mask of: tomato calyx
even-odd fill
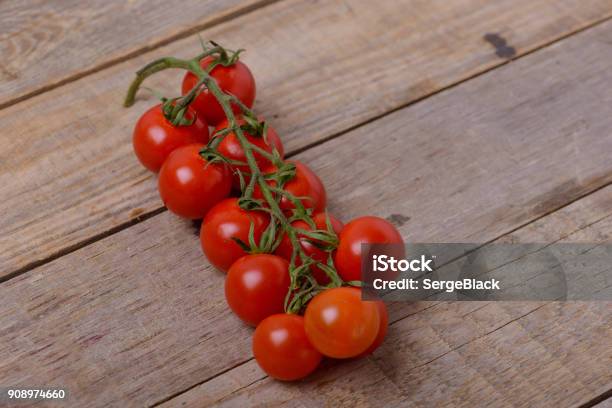
[[[217,162],[222,161],[233,166],[244,167],[248,167],[248,162],[232,159],[220,153],[218,149],[226,137],[234,132],[234,128],[228,126],[213,133],[206,147],[200,153],[201,157],[210,162]],[[270,145],[267,137],[269,128],[267,121],[261,120],[250,114],[240,115],[240,123],[238,126],[244,134],[254,137],[263,139],[266,145]],[[280,167],[284,165],[281,154],[273,144],[270,152],[255,144],[251,144],[251,147],[256,154],[260,156],[268,162]],[[246,190],[246,176],[238,168],[236,171],[240,180],[240,191]]]
[[[196,114],[189,110],[189,103],[184,104],[180,103],[181,97],[175,98],[168,98],[162,97],[161,100],[162,104],[161,108],[165,118],[174,126],[189,126],[193,124],[196,119]]]
[[[266,254],[273,253],[274,249],[278,244],[277,223],[272,219],[262,234],[258,243],[255,237],[255,227],[253,222],[251,222],[249,229],[248,237],[246,242],[236,237],[232,237],[232,240],[238,244],[247,254]],[[248,209],[242,207],[241,202],[239,198],[238,203],[241,208],[251,211],[261,210],[261,208],[255,207]]]
[[[248,115],[242,115],[241,118],[245,123],[241,124],[240,126],[243,131],[244,132],[256,137],[267,139],[267,135],[268,125],[267,121],[261,121],[257,118],[247,114]]]
[[[205,42],[201,41],[203,52],[195,58],[199,61],[208,56],[213,56],[214,62],[207,69],[209,73],[216,65],[230,66],[235,64],[239,59],[240,54],[246,50],[242,49],[239,49],[235,51],[227,49],[222,46],[213,40],[209,40],[209,44],[213,47],[209,47]]]
[[[263,176],[264,180],[271,181],[273,185],[272,189],[276,191],[279,194],[283,194],[290,195],[283,191],[282,192],[282,187],[288,182],[294,178],[296,174],[297,169],[295,164],[290,162],[282,162],[275,166],[275,171],[270,172],[266,172]]]

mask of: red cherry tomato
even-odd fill
[[[234,95],[244,104],[249,108],[253,106],[256,91],[255,80],[248,67],[239,60],[235,64],[226,67],[221,65],[214,67],[210,74],[217,82],[222,91]],[[208,124],[215,126],[225,119],[225,115],[221,106],[217,101],[214,95],[207,90],[209,89],[204,89],[190,105],[195,111],[205,119]],[[182,94],[185,95],[195,86],[198,81],[197,77],[189,71],[185,76],[182,83]],[[201,60],[200,65],[205,70],[213,60],[213,56],[208,56]],[[238,106],[232,106],[234,112],[239,112],[240,110]]]
[[[231,238],[236,238],[247,244],[251,222],[254,226],[254,239],[258,244],[262,234],[269,223],[269,217],[266,213],[259,211],[246,211],[239,207],[237,199],[229,198],[220,202],[208,212],[203,221],[200,233],[201,245],[204,253],[212,265],[223,271],[227,271],[232,264],[247,253]]]
[[[225,282],[225,294],[227,302],[234,313],[246,323],[254,326],[267,317],[284,311],[284,301],[290,286],[289,263],[284,259],[278,256],[267,254],[253,254],[244,256],[233,263],[229,269]]]
[[[253,338],[253,354],[259,366],[270,376],[278,380],[289,381],[297,380],[305,377],[315,370],[323,357],[309,341],[304,330],[304,317],[292,314],[276,314],[265,319],[257,326]]]
[[[363,356],[368,355],[375,351],[383,342],[386,336],[388,329],[388,314],[387,309],[383,301],[376,301],[379,313],[380,321],[379,329],[376,337],[374,341],[366,351],[359,356]]]
[[[323,211],[326,205],[326,193],[324,185],[318,176],[308,167],[304,164],[298,161],[288,161],[296,165],[296,173],[294,178],[284,184],[284,190],[296,197],[305,197],[300,200],[305,208],[312,208],[314,212],[319,212]],[[293,203],[284,196],[280,202],[280,208],[284,211],[291,211],[294,207]],[[277,171],[276,167],[271,165],[263,170],[264,175]],[[254,198],[263,198],[261,191],[257,186],[254,191]],[[272,186],[275,183],[270,180]]]
[[[136,155],[141,163],[148,169],[154,172],[158,172],[168,155],[177,148],[186,145],[196,143],[207,143],[209,136],[209,132],[207,123],[197,116],[191,125],[187,126],[174,126],[165,118],[160,105],[156,105],[143,114],[136,124],[133,133],[133,147]],[[195,115],[192,111],[190,115]]]
[[[226,165],[217,163],[212,164],[200,157],[199,152],[204,146],[203,144],[191,144],[177,149],[169,155],[161,169],[159,175],[158,186],[161,198],[168,209],[179,216],[194,219],[203,218],[210,208],[229,195],[231,188],[231,174]]]
[[[227,158],[238,161],[246,162],[246,158],[244,152],[236,135],[232,132],[224,136],[217,148],[218,152]],[[270,153],[276,149],[282,158],[284,155],[284,148],[278,135],[272,127],[268,127],[266,136],[268,144],[263,137],[257,137],[245,132],[245,135],[249,142]],[[250,173],[250,169],[248,165],[241,166],[238,165],[229,167],[234,171],[234,188],[240,189],[239,177],[234,170],[240,170],[245,177]],[[254,152],[255,159],[260,168],[265,167],[270,164],[260,153]],[[215,129],[213,134],[228,127],[228,122],[225,118]],[[244,120],[239,118],[238,123],[240,125],[244,124]]]
[[[361,244],[372,244],[376,243],[385,244],[403,244],[402,237],[395,227],[387,221],[381,218],[372,216],[365,216],[357,218],[346,224],[339,236],[340,240],[335,256],[335,265],[339,274],[344,281],[361,280],[361,255],[362,249]],[[397,258],[403,257],[403,246],[400,254],[393,254]]]
[[[326,290],[316,295],[307,306],[304,317],[306,334],[314,347],[324,355],[334,358],[348,358],[357,356],[366,351],[373,343],[378,335],[380,324],[380,315],[376,302],[361,300],[361,290],[353,287],[341,287]]]
[[[312,241],[300,234],[300,244],[304,252],[311,258],[322,263],[327,264],[328,258],[328,253],[315,245],[316,241]],[[285,234],[274,253],[289,261],[291,260],[293,249],[290,239]],[[324,285],[330,282],[329,278],[325,271],[314,265],[311,269],[313,275],[320,284]],[[317,213],[312,216],[317,230],[327,230],[326,217],[326,213]],[[343,227],[343,223],[333,216],[329,215],[330,222],[335,233],[339,234]],[[292,223],[293,227],[309,231],[312,230],[306,222],[299,220]],[[296,266],[302,265],[301,259],[296,259]]]

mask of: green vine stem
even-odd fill
[[[289,313],[299,313],[311,297],[328,287],[336,287],[344,284],[334,267],[331,252],[337,245],[337,238],[328,219],[327,230],[305,230],[294,227],[291,223],[297,219],[301,219],[314,229],[314,223],[309,212],[298,197],[293,196],[282,188],[285,182],[292,178],[295,173],[295,167],[289,163],[283,163],[276,150],[270,153],[249,142],[231,106],[237,106],[250,127],[259,122],[254,112],[233,95],[223,92],[210,73],[217,64],[230,65],[235,63],[241,50],[230,52],[212,41],[212,46],[192,60],[167,57],[156,60],[136,72],[136,77],[130,85],[123,105],[128,107],[134,104],[136,93],[146,78],[164,69],[177,68],[187,70],[198,77],[198,82],[188,94],[171,100],[172,106],[167,112],[173,124],[181,126],[186,109],[204,87],[214,96],[222,108],[228,120],[228,128],[214,135],[208,145],[202,152],[202,156],[207,159],[229,161],[216,152],[216,147],[222,138],[230,132],[234,133],[242,148],[250,171],[248,184],[244,181],[244,177],[240,173],[242,193],[239,203],[245,209],[267,211],[271,217],[270,226],[260,241],[265,241],[262,249],[249,242],[250,252],[273,252],[285,233],[293,247],[289,270],[291,282],[291,289],[287,295],[284,309]],[[328,262],[324,264],[313,259],[305,253],[300,243],[301,238],[321,243],[328,254]],[[270,174],[263,174],[255,158],[255,152],[277,165],[277,172]],[[315,264],[327,274],[331,282],[326,286],[319,285],[310,273],[310,269]],[[281,209],[279,204],[281,197],[286,197],[295,207],[293,215],[289,218]],[[214,61],[204,70],[200,65],[200,59],[213,55]],[[252,197],[256,186],[260,189],[265,205]],[[267,126],[264,122],[261,134],[265,138]]]

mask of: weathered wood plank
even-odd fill
[[[397,348],[404,328],[410,325],[408,320],[394,326],[397,341],[391,341],[378,353],[383,369],[402,390],[411,390],[412,400],[438,406],[535,406],[568,407],[574,406],[586,397],[596,395],[598,390],[612,385],[609,368],[612,353],[609,340],[612,333],[612,315],[609,303],[597,302],[570,302],[566,303],[552,303],[465,345],[454,348],[421,366],[413,366],[400,364],[405,356],[419,352],[411,346]]]
[[[367,377],[370,370],[379,367],[399,386],[408,404],[418,406],[576,406],[612,388],[612,378],[609,369],[612,352],[610,341],[612,334],[612,302],[472,302],[438,303],[418,302],[411,304],[392,304],[394,315],[387,340],[370,361],[348,375],[357,379]],[[609,242],[612,238],[612,187],[607,187],[560,210],[552,213],[516,231],[501,237],[497,242]],[[252,359],[244,364],[194,388],[166,402],[163,407],[195,407],[216,402],[231,404],[242,400],[256,390],[251,401],[263,404],[275,402],[270,391],[286,388],[283,384],[257,374],[257,366]],[[292,394],[291,401],[297,405],[310,398],[303,385],[283,392]],[[309,388],[320,382],[320,376],[336,378],[341,365],[328,367],[328,371],[308,379]],[[237,385],[230,380],[246,370],[254,371],[251,378],[257,378],[257,384],[251,384],[248,379]],[[211,388],[220,390],[212,398],[208,397]],[[383,390],[373,390],[377,395]]]
[[[252,404],[287,406],[308,406],[313,394],[312,390],[329,385],[326,378],[336,378],[355,382],[357,386],[372,373],[382,369],[398,387],[397,394],[406,406],[481,406],[512,407],[517,406],[572,407],[612,383],[609,373],[610,348],[609,337],[612,333],[610,309],[597,302],[566,303],[552,303],[489,334],[434,358],[420,366],[410,367],[411,356],[423,351],[426,343],[418,331],[407,333],[397,326],[405,325],[412,319],[407,319],[391,326],[388,342],[374,356],[355,368],[355,362],[331,364],[296,387],[267,378],[235,389],[229,394],[227,388],[222,388],[223,398],[210,400],[205,391],[211,384],[205,383],[164,403],[163,407],[198,407],[201,403],[235,406],[247,401]],[[353,406],[328,395],[318,395],[320,405]],[[386,396],[389,391],[384,387],[374,387],[368,391],[367,397]],[[227,384],[223,377],[235,375],[233,370],[215,379],[216,384]],[[235,370],[243,370],[256,364],[251,360]],[[432,329],[436,319],[420,328]],[[349,365],[352,369],[347,373],[345,365]],[[445,318],[444,313],[435,318]],[[276,398],[283,394],[282,401]]]
[[[51,2],[43,0],[29,0],[16,2],[1,2],[0,7],[0,53],[3,57],[0,63],[0,108],[33,94],[58,85],[70,79],[96,70],[127,57],[222,21],[247,12],[270,2],[259,0],[154,1],[142,0],[122,2],[97,0],[84,2],[75,0],[58,2]]]
[[[612,304],[603,302],[544,303],[540,302],[439,303],[423,312],[401,319],[401,307],[394,303],[396,313],[387,342],[375,354],[372,365],[379,366],[401,387],[411,404],[430,406],[442,406],[446,404],[477,406],[492,404],[496,406],[512,405],[549,406],[575,406],[608,389],[612,383],[609,370]],[[612,187],[608,187],[501,238],[496,242],[604,242],[612,239]],[[257,380],[258,396],[267,394],[265,388],[278,389],[282,384],[258,376],[256,363],[250,361],[167,402],[164,406],[198,407],[203,402],[223,401],[227,403],[242,399],[254,386],[245,381],[239,387],[228,381],[239,373],[250,369]],[[308,398],[299,387],[291,400],[298,404]],[[212,399],[206,399],[211,388],[226,383]],[[366,377],[369,367],[349,374],[356,378]],[[558,380],[532,385],[531,381],[552,378]],[[334,371],[341,368],[332,367],[323,375],[334,377]],[[257,398],[256,402],[264,404],[271,400]],[[404,313],[418,304],[404,306]],[[319,382],[318,375],[308,381]],[[577,387],[563,388],[573,382]],[[566,378],[556,378],[560,374]]]
[[[258,110],[273,120],[289,151],[294,151],[506,61],[496,55],[495,49],[482,38],[488,33],[498,33],[520,55],[554,39],[584,27],[612,13],[610,0],[569,0],[561,6],[552,0],[422,2],[411,0],[388,2],[353,1],[311,2],[303,0],[291,0],[269,6],[204,32],[204,38],[214,38],[231,46],[242,46],[248,49],[245,59],[253,69],[259,84]],[[3,199],[0,203],[0,276],[6,276],[62,254],[161,209],[153,176],[141,168],[133,156],[129,142],[132,127],[138,116],[154,100],[150,96],[130,110],[121,109],[120,102],[133,71],[151,59],[165,54],[190,55],[197,49],[197,40],[191,38],[123,63],[0,111],[0,189]],[[175,90],[179,79],[169,72],[147,84],[163,91]],[[389,133],[384,139],[398,136]]]
[[[612,377],[609,367],[612,357],[610,338],[612,334],[612,302],[479,302],[475,304],[465,303],[446,303],[442,314],[428,308],[431,317],[423,313],[393,323],[394,339],[384,344],[374,358],[384,371],[403,390],[413,390],[411,402],[431,404],[437,406],[575,406],[612,387]],[[495,242],[610,242],[612,238],[612,186],[591,195],[503,237]]]
[[[171,406],[193,407],[210,406],[224,399],[236,390],[245,388],[263,380],[267,378],[266,374],[262,372],[254,360],[250,360],[227,372],[193,388],[190,392],[183,393],[160,404],[162,406],[166,405]]]
[[[579,406],[582,408],[584,407],[588,407],[592,406],[598,408],[611,408],[612,406],[612,392],[607,392],[607,395],[604,400],[594,405],[590,404],[590,401],[586,401],[586,402]],[[611,390],[607,390],[605,391],[609,391]],[[589,404],[587,405],[584,404]]]
[[[382,372],[377,366],[367,359],[348,361],[341,366],[328,369],[336,364],[326,361],[311,380],[294,383],[285,383],[271,380],[266,377],[253,380],[258,375],[253,375],[239,380],[241,392],[228,394],[228,383],[225,374],[198,387],[191,392],[183,394],[162,404],[163,407],[181,407],[224,406],[228,407],[267,406],[299,407],[328,406],[390,407],[405,406],[408,402],[401,392]],[[242,373],[261,373],[255,362],[252,360],[231,372],[235,379]]]
[[[607,85],[612,83],[612,49],[607,45],[612,37],[612,22],[573,38],[391,115],[300,154],[320,174],[330,190],[331,210],[345,219],[365,213],[411,217],[399,227],[406,239],[417,241],[486,241],[496,238],[609,181],[610,164],[606,154],[612,146],[612,137],[605,136],[612,119],[607,113]],[[9,357],[0,361],[0,384],[19,384],[59,382],[70,389],[76,405],[97,406],[123,403],[128,399],[136,406],[161,401],[250,359],[250,331],[233,318],[223,301],[222,274],[212,271],[201,255],[191,224],[164,213],[0,284],[0,353]],[[388,344],[400,344],[411,357],[405,364],[412,367],[457,356],[462,345],[474,344],[474,336],[467,331],[476,326],[476,336],[500,330],[535,308],[527,304],[498,310],[441,303],[430,308],[410,306],[394,310],[394,320],[413,313],[398,329],[412,334],[401,340],[391,332]],[[595,221],[612,208],[612,188],[607,188],[590,197]],[[571,323],[573,311],[545,312]],[[592,223],[594,217],[583,213],[566,218]],[[425,340],[413,354],[408,352],[420,338]],[[537,333],[542,321],[527,320]],[[369,375],[370,363],[364,363],[363,376]],[[321,378],[335,378],[333,368]],[[233,380],[239,387],[251,384]],[[419,395],[408,396],[418,403]],[[266,390],[257,388],[258,396]]]
[[[46,384],[54,381],[69,389],[72,406],[142,406],[149,405],[190,385],[191,378],[204,378],[243,361],[246,350],[239,349],[244,344],[227,340],[249,338],[250,330],[237,322],[228,311],[223,296],[223,276],[213,270],[203,259],[191,226],[165,214],[159,218],[141,223],[131,228],[129,242],[111,237],[73,253],[79,266],[66,262],[71,256],[63,257],[45,267],[5,282],[1,287],[0,332],[3,339],[0,343],[0,383]],[[166,244],[171,243],[172,253],[166,251]],[[165,254],[162,261],[158,256],[161,249]],[[161,235],[167,229],[173,235]],[[150,260],[143,263],[142,254]],[[36,360],[38,368],[31,366]],[[28,293],[21,292],[28,286]]]

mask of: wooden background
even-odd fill
[[[390,305],[392,322],[386,343],[371,357],[356,361],[328,362],[309,379],[292,385],[270,380],[257,366],[250,351],[251,331],[232,316],[223,299],[223,275],[211,268],[202,256],[195,226],[168,213],[158,198],[155,177],[143,169],[132,154],[130,139],[134,122],[156,99],[143,91],[133,109],[123,109],[120,102],[136,68],[163,55],[190,56],[198,52],[197,33],[233,48],[247,48],[243,58],[257,77],[257,108],[278,130],[290,155],[308,163],[327,184],[330,210],[346,221],[364,213],[393,219],[407,240],[419,242],[575,242],[610,241],[612,230],[612,0],[353,0],[341,1],[279,0],[0,1],[0,341],[0,386],[65,386],[71,393],[66,405],[82,407],[203,406],[447,406],[602,407],[612,405],[612,303],[608,302],[422,302]],[[177,92],[181,76],[167,71],[147,84],[171,96]]]

